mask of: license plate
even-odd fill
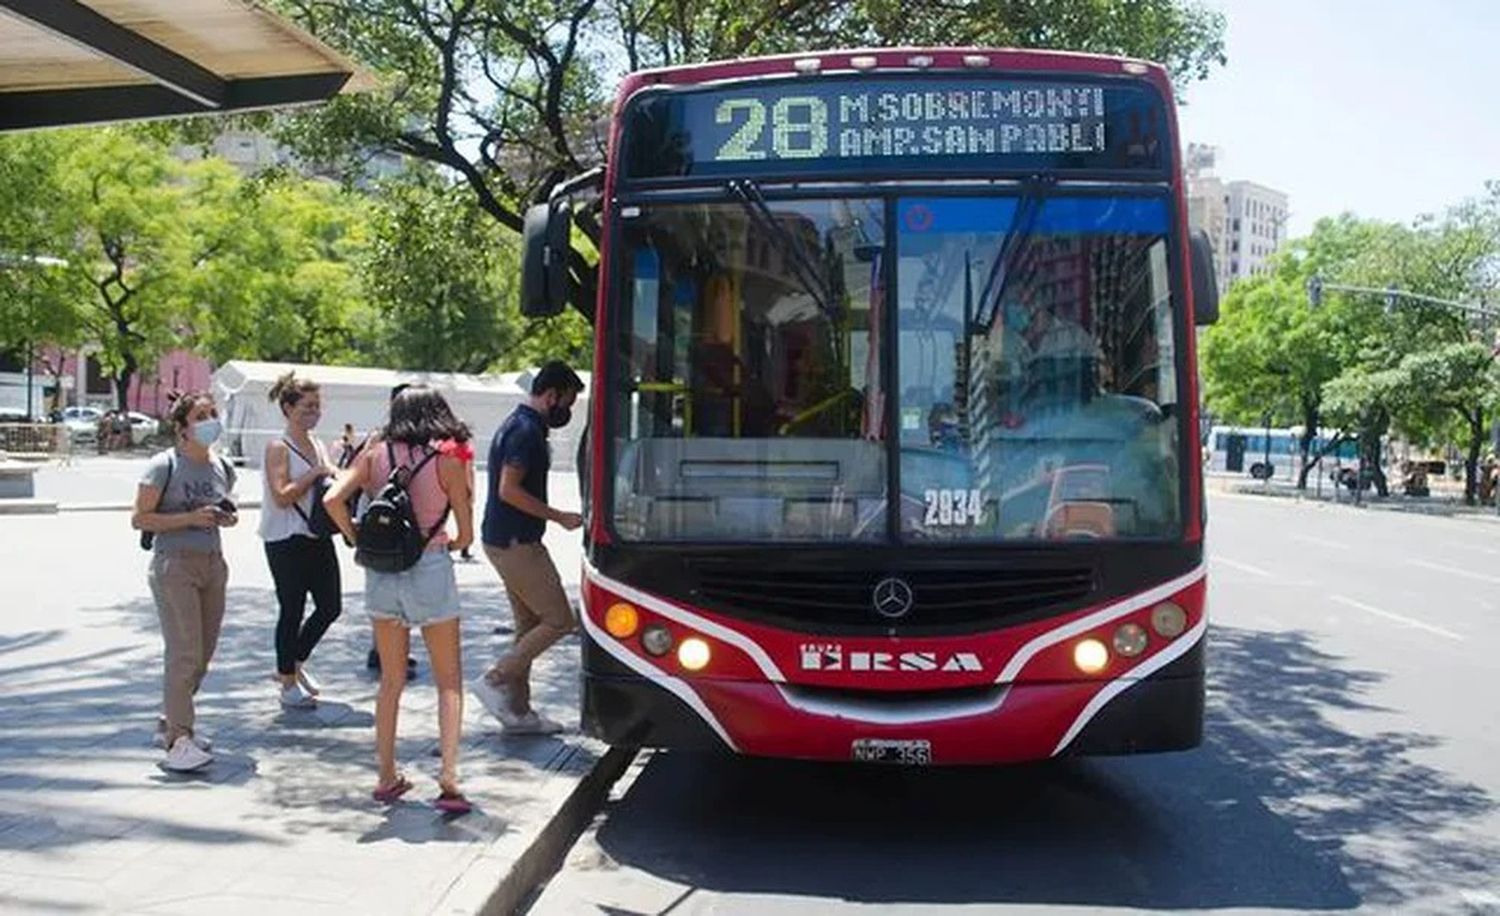
[[[926,766],[932,763],[930,742],[925,740],[857,739],[851,743],[852,760],[856,762],[888,764],[910,766]]]

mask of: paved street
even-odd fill
[[[462,776],[477,812],[453,820],[430,808],[437,766],[435,698],[419,639],[413,649],[423,671],[404,697],[399,754],[417,786],[404,803],[386,810],[372,802],[374,678],[363,667],[370,629],[363,608],[363,575],[343,550],[344,612],[314,656],[312,667],[324,681],[324,700],[316,712],[283,712],[272,680],[275,601],[253,509],[224,538],[231,573],[225,633],[199,700],[200,726],[215,739],[218,761],[202,776],[169,776],[156,768],[161,753],[148,745],[160,698],[162,642],[145,575],[147,561],[123,511],[0,517],[0,569],[6,597],[0,630],[0,912],[209,912],[382,913],[477,912],[602,750],[581,737],[505,739],[471,699],[467,704]],[[465,669],[475,673],[509,640],[492,629],[510,618],[495,573],[483,561],[457,567],[465,604]],[[80,501],[129,501],[140,462],[108,458],[54,474],[48,484],[86,495]],[[537,668],[539,702],[551,715],[576,725],[576,650],[565,645]],[[579,541],[560,532],[550,542],[567,585],[577,588]],[[551,484],[561,503],[577,505],[570,474],[557,474]],[[240,498],[259,497],[258,479],[240,487]]]
[[[1500,712],[1493,683],[1495,628],[1500,627],[1500,526],[1491,521],[1366,512],[1247,497],[1215,496],[1211,506],[1211,694],[1206,744],[1195,752],[1154,757],[1085,760],[994,771],[895,771],[670,754],[642,758],[531,912],[536,913],[738,913],[925,912],[964,906],[966,912],[1093,912],[1106,907],[1139,910],[1348,910],[1500,914]]]

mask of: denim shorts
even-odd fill
[[[460,602],[452,558],[446,547],[426,550],[421,559],[410,569],[397,573],[366,570],[365,603],[370,618],[402,621],[407,627],[419,627],[455,618],[460,615]]]

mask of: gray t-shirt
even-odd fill
[[[232,495],[236,479],[234,469],[216,454],[205,464],[184,456],[179,450],[171,449],[160,453],[153,457],[140,482],[160,490],[166,485],[156,511],[163,514],[187,513],[206,506],[216,505]],[[154,540],[154,550],[160,554],[182,551],[219,551],[221,543],[218,527],[209,529],[195,528],[157,533]]]

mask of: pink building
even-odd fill
[[[173,391],[206,390],[210,389],[213,366],[206,359],[190,351],[178,349],[164,354],[155,370],[142,371],[131,381],[126,408],[159,418],[169,409],[168,398]],[[79,372],[78,353],[62,354],[61,376],[68,391],[62,400],[65,405],[85,404],[112,407],[116,404],[112,380],[103,374],[93,358],[88,359],[83,373]],[[58,355],[54,350],[42,358],[36,367],[37,383],[51,382]],[[82,397],[76,396],[81,386],[85,391]]]

